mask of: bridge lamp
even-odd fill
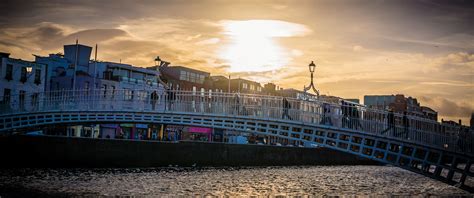
[[[160,62],[161,60],[159,56],[157,56],[154,61],[155,61],[155,65],[157,65],[157,62]]]
[[[307,99],[308,99],[307,96],[307,91],[311,89],[316,93],[317,98],[319,98],[319,92],[315,87],[313,79],[313,74],[315,70],[316,65],[315,65],[314,61],[310,61],[312,62],[308,65],[311,76],[311,81],[309,86],[307,88],[305,85],[304,90],[304,94],[306,98]]]
[[[312,62],[309,64],[309,71],[312,73],[310,74],[314,73],[316,65],[315,66],[314,61],[310,61]]]

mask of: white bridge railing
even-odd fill
[[[22,113],[62,111],[119,111],[142,112],[182,112],[211,114],[227,116],[243,116],[253,118],[283,120],[318,126],[330,127],[367,133],[435,147],[452,151],[466,153],[471,155],[474,151],[473,132],[466,128],[448,125],[415,116],[399,114],[348,103],[337,104],[320,101],[312,101],[264,95],[229,93],[181,91],[153,92],[142,90],[61,90],[28,95],[15,95],[7,97],[6,101],[0,102],[0,116],[6,116]]]

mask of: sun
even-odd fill
[[[288,37],[300,35],[308,30],[302,25],[283,21],[273,20],[246,20],[244,21],[222,21],[221,24],[224,30],[223,33],[229,38],[230,42],[220,50],[219,57],[227,61],[230,66],[230,72],[256,72],[276,70],[288,64],[291,59],[291,54],[290,50],[278,44],[275,38],[280,37]]]

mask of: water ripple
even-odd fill
[[[60,196],[148,196],[198,196],[202,197],[227,196],[270,196],[274,197],[283,196],[309,196],[314,195],[339,196],[349,195],[372,196],[402,196],[461,195],[473,196],[457,188],[399,168],[388,166],[302,166],[300,167],[256,167],[230,168],[182,168],[176,167],[133,169],[8,169],[0,170],[0,196],[16,196],[20,197],[33,195],[42,197]]]

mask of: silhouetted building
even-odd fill
[[[400,113],[407,112],[409,115],[431,119],[437,121],[437,112],[427,107],[423,110],[416,98],[410,97],[406,97],[402,94],[395,95],[368,95],[364,96],[364,105],[372,108],[383,109],[391,109],[395,112]]]
[[[298,99],[315,99],[318,97],[314,94],[308,93],[306,93],[303,91],[291,88],[287,89],[281,89],[277,91],[277,95],[280,96],[293,98]]]
[[[264,85],[263,89],[263,93],[267,95],[277,95],[276,85],[273,83],[268,83]]]
[[[228,78],[224,76],[211,76],[210,78],[212,82],[212,90],[216,92],[229,92],[229,85],[230,83],[229,78]]]
[[[161,73],[163,78],[171,89],[181,90],[206,91],[212,88],[212,83],[210,79],[210,73],[208,72],[198,70],[186,67],[180,66],[173,66],[169,67],[165,67],[161,69]]]
[[[343,100],[355,103],[360,104],[360,100],[358,99],[345,99]]]
[[[240,78],[236,78],[238,79],[233,79],[229,80],[231,81],[231,92],[236,92],[234,93],[240,92],[238,93],[261,94],[262,92],[262,88],[259,82],[249,80]]]
[[[320,95],[320,100],[327,102],[332,103],[340,104],[340,101],[344,99],[343,98],[335,96],[325,95]]]
[[[421,109],[424,116],[425,117],[432,120],[436,120],[437,122],[438,118],[438,113],[432,109],[428,107],[424,106],[421,106]]]

